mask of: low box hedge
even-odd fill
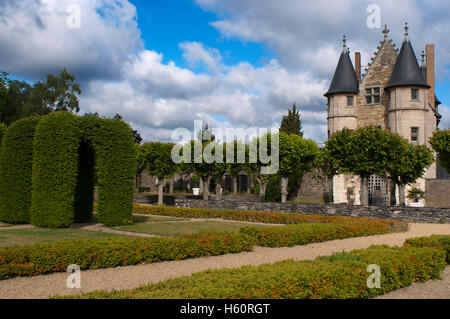
[[[425,281],[437,278],[446,265],[444,252],[436,249],[407,247],[399,248],[392,248],[385,246],[374,246],[368,249],[339,254],[329,257],[317,259],[313,261],[302,261],[296,262],[291,260],[269,265],[243,267],[238,269],[209,271],[145,286],[137,289],[111,292],[95,292],[71,298],[152,299],[329,299],[356,299],[369,298],[389,292],[409,285],[416,281]],[[369,275],[367,269],[370,264],[379,264],[381,271],[381,288],[369,289],[367,283]]]
[[[434,235],[430,237],[426,237],[407,239],[405,242],[405,246],[412,247],[428,247],[442,250],[446,252],[447,256],[447,261],[450,265],[450,235]]]
[[[156,215],[191,218],[219,218],[229,220],[276,224],[294,224],[317,223],[331,223],[343,221],[362,221],[373,222],[375,219],[367,218],[363,218],[335,216],[310,215],[294,213],[272,212],[233,210],[217,210],[211,209],[189,208],[170,207],[164,206],[159,207],[153,206],[133,204],[133,213]],[[406,230],[407,228],[407,223],[399,221],[383,220],[383,222],[392,224],[393,226],[397,226]]]
[[[269,247],[290,247],[298,245],[303,245],[333,240],[349,238],[384,234],[388,233],[404,231],[405,229],[397,224],[382,220],[373,220],[367,221],[351,220],[332,223],[315,223],[309,224],[289,225],[281,227],[266,227],[262,228],[250,227],[245,227],[240,229],[240,233],[256,239],[256,244],[260,246]]]
[[[246,251],[251,251],[254,243],[251,239],[235,233],[217,232],[191,234],[175,238],[113,238],[90,240],[64,241],[31,245],[0,248],[0,280],[20,276],[32,276],[55,272],[64,272],[70,264],[79,265],[81,269],[91,269],[108,268],[154,262],[178,260]]]

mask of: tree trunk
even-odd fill
[[[397,205],[396,198],[396,184],[393,180],[389,179],[388,184],[388,194],[389,202],[390,206],[395,206]]]
[[[208,176],[206,179],[206,182],[204,182],[203,189],[203,200],[208,201],[209,199],[209,189],[210,185],[211,177]]]
[[[233,193],[236,194],[238,193],[238,184],[237,177],[235,174],[233,177]]]
[[[199,192],[200,190],[200,193],[204,193],[204,181],[203,177],[200,177],[199,188],[200,188]]]
[[[218,201],[222,200],[222,179],[221,177],[219,178],[218,179],[219,182],[217,182],[216,187],[216,201]]]
[[[288,190],[288,184],[289,180],[288,177],[282,177],[281,180],[281,201],[282,203],[286,203],[287,202]]]
[[[264,203],[265,201],[266,187],[267,187],[266,183],[264,183],[260,182],[260,202]]]
[[[333,179],[328,176],[325,176],[325,184],[324,199],[324,203],[326,204],[330,204],[331,202],[331,187],[332,183],[331,182],[332,180]]]
[[[162,181],[160,181],[158,187],[158,206],[163,206],[164,202],[163,203],[164,189],[164,182]]]
[[[361,184],[360,197],[361,205],[364,206],[369,206],[368,189],[368,178],[366,177],[361,177]]]
[[[251,190],[254,186],[254,182],[252,177],[249,174],[247,177],[247,194],[251,194]]]
[[[399,189],[399,205],[403,207],[407,206],[406,205],[406,189],[405,185],[398,185]]]
[[[169,183],[169,194],[172,195],[174,194],[174,177],[171,177]]]

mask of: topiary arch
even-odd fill
[[[68,227],[74,222],[85,222],[91,220],[92,216],[95,182],[98,186],[98,221],[108,226],[116,226],[129,222],[132,217],[132,206],[134,186],[135,151],[131,128],[126,123],[119,119],[105,119],[92,115],[78,117],[68,112],[56,112],[43,117],[35,127],[34,139],[30,136],[29,140],[33,140],[32,147],[32,172],[31,223],[35,226],[57,228]],[[14,165],[14,158],[2,157],[2,161],[8,165]],[[3,177],[0,182],[0,189],[4,189],[6,185]],[[8,209],[6,213],[15,216],[14,210]],[[21,214],[30,208],[28,202],[28,207],[22,207]],[[12,143],[11,148],[22,148]],[[18,222],[26,223],[25,218]],[[12,128],[7,129],[6,136]],[[28,176],[24,170],[23,176]]]

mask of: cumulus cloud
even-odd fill
[[[0,69],[31,79],[36,79],[62,68],[67,68],[81,79],[84,93],[81,98],[82,111],[109,116],[119,113],[143,134],[145,140],[170,140],[172,130],[179,127],[193,128],[194,119],[202,119],[212,127],[269,128],[279,127],[281,117],[294,101],[300,109],[305,135],[319,142],[326,140],[326,108],[323,94],[327,89],[341,50],[341,36],[346,33],[351,51],[361,51],[364,65],[368,63],[382,37],[381,30],[366,28],[367,8],[374,0],[320,0],[310,1],[288,0],[281,1],[263,0],[254,1],[248,0],[194,0],[203,10],[214,12],[218,18],[212,24],[222,37],[262,43],[275,53],[276,57],[260,66],[255,66],[245,61],[227,66],[220,51],[201,43],[201,39],[179,43],[180,53],[186,61],[187,68],[170,61],[164,63],[163,54],[144,47],[137,21],[136,8],[127,0],[0,0]],[[449,79],[445,71],[450,63],[450,40],[447,35],[450,25],[447,15],[450,3],[444,0],[429,1],[425,4],[418,0],[377,0],[381,8],[382,24],[387,23],[392,31],[390,35],[396,43],[401,44],[404,22],[409,21],[411,26],[410,35],[417,53],[428,42],[436,42],[437,74],[440,80]],[[68,15],[67,8],[72,4],[78,5],[81,13],[81,28],[67,28]],[[450,109],[441,105],[440,111],[443,116],[441,127],[450,127]]]

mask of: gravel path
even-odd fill
[[[82,290],[72,290],[66,288],[67,273],[59,273],[27,278],[16,278],[0,281],[0,299],[11,298],[31,299],[42,298],[47,298],[54,295],[67,295],[91,292],[97,290],[119,290],[136,288],[143,285],[154,283],[211,269],[230,268],[236,268],[246,265],[260,265],[289,259],[302,260],[314,259],[319,256],[324,256],[344,251],[367,248],[373,245],[386,244],[392,246],[402,246],[406,238],[429,236],[435,234],[450,234],[450,224],[411,224],[409,232],[338,240],[288,248],[269,248],[257,247],[251,252],[211,257],[205,257],[181,261],[175,261],[133,266],[113,269],[88,270],[81,273]],[[439,286],[443,285],[442,281],[434,282]],[[434,288],[434,290],[444,291],[442,289]]]

